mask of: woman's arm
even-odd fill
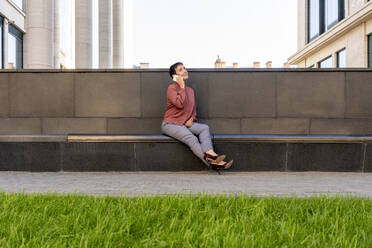
[[[184,102],[186,98],[186,87],[177,89],[174,87],[168,87],[167,93],[167,97],[170,102],[175,106],[178,108],[182,109],[184,106]]]

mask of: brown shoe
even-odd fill
[[[217,164],[224,160],[226,156],[227,155],[223,155],[215,156],[211,155],[205,152],[204,153],[204,160],[205,160],[210,163],[217,163]]]
[[[233,160],[230,160],[230,161],[226,163],[224,169],[228,169],[232,166],[233,162]]]
[[[225,162],[222,164],[217,163],[213,162],[210,163],[212,169],[217,170],[224,169],[228,169],[232,166],[233,162],[233,160],[228,161],[230,162]]]

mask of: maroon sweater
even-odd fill
[[[185,85],[183,89],[175,82],[174,82],[168,86],[167,93],[167,108],[164,115],[163,122],[180,125],[184,125],[186,121],[193,117],[194,122],[196,119],[196,109],[195,98],[193,89]]]

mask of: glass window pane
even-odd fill
[[[22,33],[13,26],[9,25],[8,42],[8,63],[5,68],[12,69],[19,69],[23,68],[23,55],[22,57],[23,52],[23,48]]]
[[[9,33],[8,36],[8,64],[7,68],[10,69],[15,69],[16,67],[16,39],[13,35]]]
[[[6,66],[6,68],[13,69],[19,69],[23,68],[23,33],[20,31],[14,26],[10,24],[9,26],[8,39],[8,64],[4,66]]]
[[[23,10],[23,0],[10,0],[15,4],[19,7],[19,8]]]
[[[333,64],[333,60],[331,56],[327,58],[319,63],[319,67],[322,68],[332,68]]]
[[[310,40],[311,40],[317,36],[319,35],[319,0],[309,0],[309,36]]]
[[[339,0],[326,0],[325,3],[325,30],[327,30],[337,23],[338,21],[339,6]]]
[[[337,67],[340,68],[345,68],[346,66],[346,49],[344,49],[340,51],[337,54]]]

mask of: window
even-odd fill
[[[330,56],[328,57],[323,60],[319,62],[319,68],[332,68],[333,64],[333,61],[332,56]]]
[[[3,19],[0,15],[0,68],[3,68],[3,53],[4,55],[3,50]]]
[[[336,24],[344,18],[345,7],[344,6],[344,0],[308,0],[308,42],[310,42],[317,37],[334,26]]]
[[[337,53],[337,67],[340,68],[345,68],[346,66],[346,49],[343,49],[338,52]]]
[[[344,18],[344,1],[336,0],[325,0],[325,31],[329,30],[332,27]]]
[[[22,10],[24,10],[24,0],[11,0],[11,2],[13,2],[16,6]]]
[[[372,34],[368,35],[368,67],[371,68],[372,68]]]
[[[308,30],[309,36],[309,41],[313,40],[315,38],[320,35],[320,14],[320,9],[319,0],[309,0],[309,6],[308,4],[309,14],[308,12],[309,18],[309,27],[308,25],[309,32]]]
[[[10,24],[9,26],[8,41],[8,63],[7,68],[10,69],[19,69],[23,68],[23,36],[22,32],[17,29],[16,28],[16,27]]]

